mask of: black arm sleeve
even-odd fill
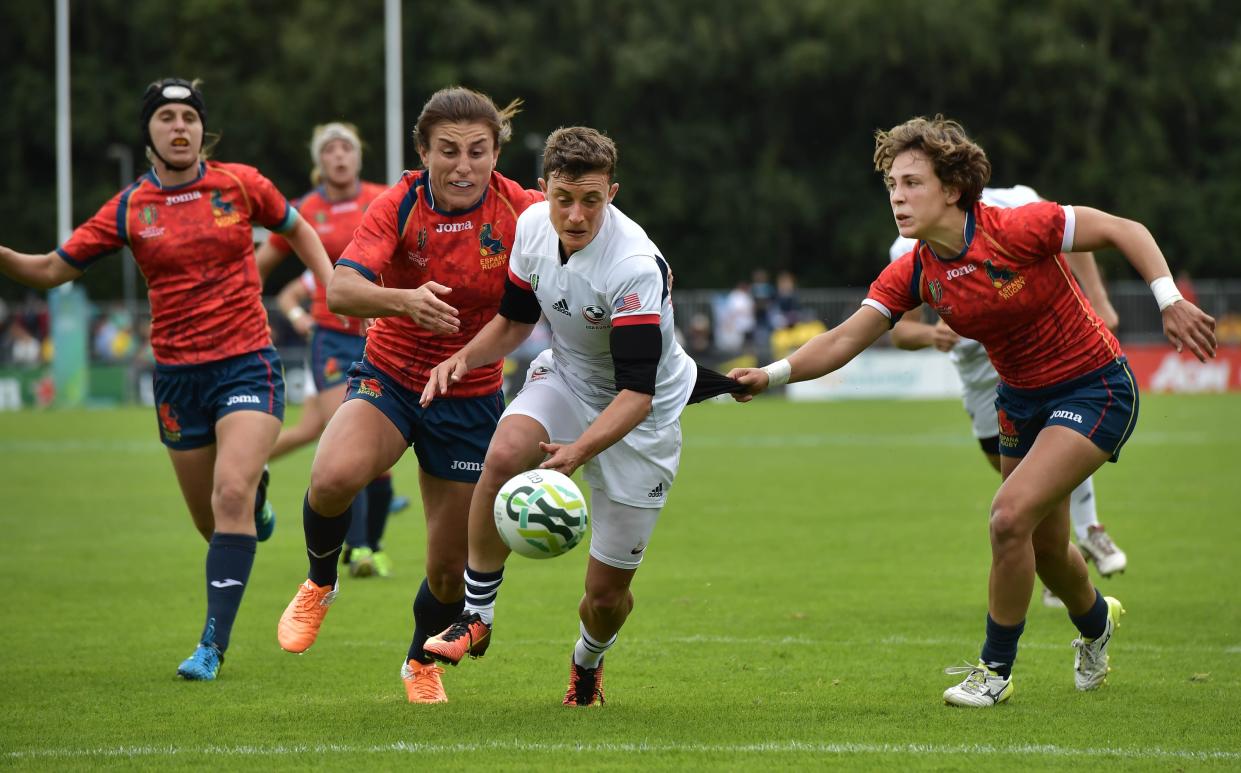
[[[694,404],[719,395],[745,391],[745,387],[735,380],[697,363],[697,377],[688,404]]]
[[[506,278],[504,293],[500,302],[499,314],[513,321],[528,324],[534,324],[538,322],[541,314],[536,295],[532,290],[522,289],[513,282],[511,278]]]
[[[659,324],[640,324],[613,327],[609,337],[614,366],[616,388],[619,392],[625,389],[654,396],[658,365],[662,349],[662,337]]]

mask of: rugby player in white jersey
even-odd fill
[[[963,384],[963,404],[972,421],[974,434],[991,465],[1000,471],[999,430],[995,399],[999,378],[982,344],[974,340],[960,337],[942,322],[931,324],[922,321],[923,308],[918,308],[906,313],[893,327],[892,340],[899,349],[913,350],[931,347],[948,352]],[[1098,519],[1092,477],[1088,477],[1070,496],[1070,517],[1078,544],[1087,560],[1093,560],[1100,574],[1106,577],[1125,570],[1128,557],[1113,541]],[[1085,295],[1107,326],[1114,330],[1119,322],[1101,279],[1092,253],[1067,253],[1066,257]],[[991,206],[1015,207],[1041,201],[1040,197],[1031,187],[1021,185],[1008,188],[983,188],[982,201]],[[898,236],[890,248],[890,260],[895,261],[916,247],[916,240]],[[1062,602],[1044,587],[1043,600],[1047,606],[1064,606]]]
[[[681,446],[680,413],[686,404],[739,388],[736,382],[697,366],[675,340],[669,266],[641,227],[611,204],[620,186],[614,181],[617,152],[612,140],[592,128],[560,128],[547,139],[541,187],[548,201],[532,205],[519,218],[509,262],[509,281],[498,315],[465,347],[433,370],[421,401],[426,406],[471,369],[498,360],[515,349],[531,332],[541,313],[549,322],[553,343],[530,364],[525,387],[506,409],[492,438],[471,504],[465,608],[457,622],[424,644],[426,654],[455,666],[465,655],[482,656],[490,642],[495,602],[509,550],[497,534],[491,509],[499,488],[515,474],[540,466],[570,475],[580,466],[593,492],[591,545],[583,597],[579,605],[580,637],[575,645],[564,706],[588,706],[603,702],[603,659],[634,605],[630,586],[675,479]]]

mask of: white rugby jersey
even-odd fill
[[[966,387],[974,387],[998,381],[998,376],[982,344],[972,339],[962,338],[950,352],[950,357]],[[1016,207],[1042,200],[1035,190],[1027,186],[1020,185],[1009,188],[983,188],[981,199],[985,204],[1002,207]],[[898,236],[890,248],[890,261],[894,262],[902,256],[914,249],[917,243],[914,239]]]
[[[548,202],[533,203],[519,218],[509,261],[509,278],[521,288],[533,291],[552,332],[552,355],[557,370],[581,400],[601,411],[617,396],[610,344],[611,327],[629,324],[660,324],[662,346],[651,411],[640,427],[660,428],[676,421],[688,400],[697,376],[696,364],[676,341],[667,263],[642,228],[614,206],[608,204],[600,231],[586,248],[573,254],[563,266],[560,259],[558,236],[550,220]]]

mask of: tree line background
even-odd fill
[[[619,143],[619,206],[641,223],[671,261],[681,287],[729,287],[758,267],[794,270],[804,286],[866,285],[883,265],[895,232],[881,179],[872,171],[873,132],[915,116],[941,112],[962,122],[990,154],[994,185],[1029,184],[1050,200],[1100,207],[1147,223],[1174,265],[1201,277],[1241,277],[1241,264],[1229,248],[1241,208],[1241,6],[1229,0],[1055,0],[1021,3],[996,0],[408,0],[403,5],[404,116],[410,130],[425,99],[439,87],[459,83],[487,92],[501,105],[518,96],[526,101],[499,163],[501,172],[533,188],[543,136],[560,125],[586,124],[605,130]],[[307,191],[311,126],[339,118],[357,123],[366,142],[364,177],[384,180],[383,0],[180,0],[94,0],[70,2],[74,224],[81,223],[120,188],[117,162],[106,154],[110,143],[130,145],[141,174],[140,95],[149,81],[168,75],[204,79],[209,129],[223,134],[215,157],[255,165],[291,198]],[[0,149],[2,169],[0,244],[40,253],[56,245],[53,3],[21,0],[0,4]],[[92,268],[84,282],[93,298],[120,297],[119,259]],[[1136,277],[1119,255],[1101,255],[1109,278]],[[419,163],[407,130],[405,166]],[[13,283],[0,282],[4,297],[22,292]]]

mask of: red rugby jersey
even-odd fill
[[[331,261],[335,263],[350,242],[369,204],[387,190],[382,184],[361,181],[353,197],[341,200],[329,200],[323,187],[316,188],[292,204],[300,214],[316,231]],[[326,298],[326,288],[316,285],[312,297],[311,314],[318,327],[361,336],[364,331],[364,320],[335,314],[328,310]],[[292,246],[282,237],[274,234],[268,242],[283,254],[290,252]]]
[[[163,188],[152,170],[108,201],[89,221],[79,227],[56,252],[73,267],[86,270],[104,255],[128,243],[146,280],[152,315],[151,343],[157,363],[172,365],[194,364],[215,361],[264,348],[271,344],[254,253],[252,222],[276,231],[288,231],[297,223],[297,213],[269,180],[251,166],[210,161],[201,164],[197,179],[182,185]]]
[[[982,342],[1002,381],[1022,390],[1058,384],[1106,365],[1122,355],[1117,341],[1086,300],[1061,253],[1073,250],[1073,209],[1051,202],[1040,202],[1014,208],[994,207],[979,203],[966,217],[966,249],[953,258],[941,258],[922,240],[914,249],[889,265],[871,286],[865,304],[874,306],[893,319],[925,302],[959,335]]]
[[[507,265],[518,216],[532,203],[543,199],[541,192],[527,189],[495,172],[481,201],[469,210],[445,212],[435,206],[425,171],[406,171],[400,181],[373,202],[337,264],[359,271],[368,279],[386,287],[415,288],[431,280],[453,289],[443,300],[457,309],[461,329],[454,335],[433,334],[406,317],[381,317],[367,332],[366,355],[369,361],[407,388],[421,393],[431,369],[458,351],[497,313],[507,273]],[[480,396],[496,392],[502,386],[502,360],[474,369],[452,388],[452,397]]]

